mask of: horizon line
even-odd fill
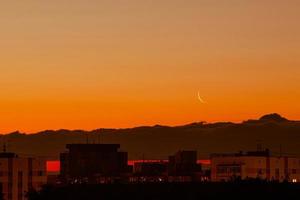
[[[12,134],[17,133],[29,135],[32,134],[36,134],[48,131],[59,131],[63,130],[70,131],[83,131],[90,132],[98,130],[105,129],[110,130],[108,129],[117,130],[121,130],[138,128],[147,127],[153,127],[157,126],[174,128],[175,127],[181,127],[190,125],[195,124],[201,124],[201,123],[205,125],[221,123],[244,124],[242,123],[254,121],[259,121],[262,117],[266,116],[277,115],[283,119],[287,120],[289,122],[300,122],[300,120],[294,119],[288,119],[277,113],[269,113],[264,115],[260,117],[255,119],[251,119],[232,121],[221,120],[221,121],[215,120],[217,121],[211,120],[213,121],[197,121],[170,125],[164,124],[160,124],[158,123],[154,124],[130,126],[126,126],[122,127],[123,126],[117,127],[102,127],[86,129],[82,128],[56,128],[50,129],[52,128],[41,129],[33,131],[11,130],[13,131],[0,131],[0,136]],[[2,132],[6,132],[7,133],[2,133]]]

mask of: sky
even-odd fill
[[[296,0],[136,0],[25,0],[2,0],[0,7],[0,133],[6,133],[18,130],[24,132],[30,133],[46,129],[84,129],[88,130],[104,127],[112,127],[117,128],[159,124],[170,125],[177,125],[200,121],[212,122],[219,121],[231,121],[238,122],[259,117],[264,114],[276,112],[290,119],[299,119],[300,81],[300,1]],[[206,103],[200,102],[197,97],[198,92]]]

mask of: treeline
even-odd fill
[[[169,183],[160,183],[130,184],[117,184],[95,185],[78,185],[56,186],[45,186],[40,192],[32,191],[28,193],[28,200],[96,200],[100,199],[109,200],[120,200],[124,199],[137,200],[162,200],[175,199],[190,200],[213,199],[247,199],[251,200],[258,199],[300,199],[300,184],[280,183],[274,183],[258,181],[241,181],[243,182],[219,183],[175,183],[177,184]]]

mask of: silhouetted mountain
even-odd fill
[[[259,120],[259,121],[268,122],[273,122],[271,121],[278,122],[284,122],[288,121],[287,119],[282,117],[278,114],[276,113],[272,113],[274,114],[270,114],[262,116]]]
[[[33,134],[24,134],[19,132],[3,135],[1,141],[6,141],[8,150],[13,151],[20,154],[46,156],[56,160],[60,152],[64,151],[66,143],[83,143],[87,142],[92,143],[120,143],[122,150],[129,152],[129,159],[162,159],[180,149],[196,149],[200,158],[208,158],[210,153],[223,152],[230,152],[242,150],[252,150],[256,148],[257,143],[262,143],[263,146],[271,149],[275,153],[280,151],[280,145],[283,152],[300,154],[300,121],[290,121],[277,114],[270,114],[262,117],[258,120],[249,120],[242,123],[221,122],[217,123],[206,123],[202,122],[173,127],[156,125],[157,126],[146,126],[133,128],[119,129],[99,129],[91,131],[75,130],[48,130]]]

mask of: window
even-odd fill
[[[257,172],[259,175],[263,174],[263,172],[261,168],[260,167],[257,171]]]
[[[278,180],[280,173],[280,172],[279,168],[276,168],[275,171],[275,175]]]
[[[22,180],[23,176],[23,172],[21,171],[19,171],[18,174],[18,179]]]
[[[11,200],[12,198],[12,193],[8,193],[8,199]]]
[[[43,174],[43,171],[39,170],[41,171],[38,171],[38,176],[43,176],[44,172]]]
[[[226,167],[220,166],[218,166],[217,169],[217,173],[221,174],[226,173],[227,173],[227,171]]]
[[[18,200],[22,200],[23,198],[23,194],[21,193],[19,194],[18,195]]]
[[[296,169],[292,169],[292,174],[296,174],[297,172],[297,170]]]
[[[236,165],[230,166],[224,166],[220,165],[222,166],[217,166],[217,173],[222,174],[234,174],[241,173],[241,167],[238,165],[234,166]]]
[[[234,173],[241,173],[241,169],[240,166],[234,166],[230,168],[231,172]]]

